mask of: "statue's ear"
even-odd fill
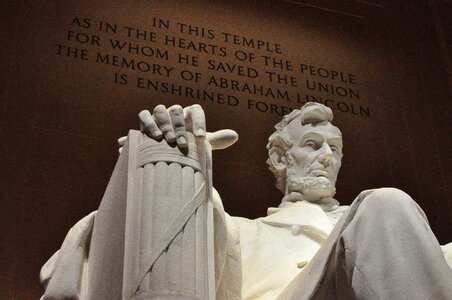
[[[277,170],[282,171],[287,167],[288,161],[287,163],[286,151],[278,146],[275,146],[270,149],[269,150],[269,160],[270,160],[272,164]]]

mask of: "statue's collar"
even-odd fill
[[[317,202],[313,203],[306,200],[303,194],[297,192],[293,192],[285,196],[284,196],[280,204],[277,208],[273,207],[268,208],[267,215],[270,215],[279,211],[282,209],[290,207],[294,204],[298,202],[302,202],[304,201],[312,204],[313,205],[318,205],[323,211],[328,212],[335,210],[339,207],[339,202],[335,199],[331,197],[323,198]]]
[[[325,241],[333,226],[326,212],[322,209],[320,205],[308,202],[304,200],[305,201],[287,202],[282,202],[285,204],[275,208],[269,208],[267,217],[259,219],[265,224],[277,227],[289,228],[292,232],[293,235],[303,234],[312,238],[321,244]]]

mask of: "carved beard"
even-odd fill
[[[332,197],[335,195],[336,189],[329,179],[322,177],[309,177],[311,176],[301,177],[297,176],[289,171],[287,175],[287,195],[294,192],[302,194],[304,199],[310,202],[317,202],[322,199],[328,197]]]

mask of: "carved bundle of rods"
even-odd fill
[[[128,163],[136,166],[129,174],[128,193],[123,295],[136,299],[210,299],[209,290],[214,282],[209,266],[209,253],[208,226],[213,224],[208,220],[212,213],[207,199],[210,186],[206,179],[206,165],[205,149],[197,145],[193,135],[189,136],[189,149],[185,153],[163,141],[157,142],[142,134],[137,134],[131,142],[131,158]],[[136,149],[132,148],[136,142]]]

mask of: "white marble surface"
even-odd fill
[[[334,198],[335,186],[342,160],[342,135],[339,129],[332,124],[333,115],[331,109],[320,104],[309,103],[287,115],[275,127],[276,131],[270,136],[267,147],[269,154],[268,164],[276,179],[276,187],[284,194],[280,206],[276,208],[269,208],[267,216],[253,220],[237,217],[232,217],[225,213],[218,193],[210,188],[212,195],[205,196],[212,201],[211,216],[201,220],[197,216],[192,239],[182,230],[178,232],[164,258],[160,257],[155,272],[162,268],[166,270],[162,276],[147,274],[147,290],[162,291],[172,290],[176,298],[186,296],[186,278],[194,277],[195,285],[208,284],[203,293],[194,295],[200,299],[212,298],[212,288],[216,290],[216,299],[289,299],[294,295],[301,295],[297,290],[300,286],[316,287],[326,271],[322,265],[334,248],[335,242],[327,242],[328,237],[341,238],[342,231],[352,220],[338,222],[342,215],[359,215],[359,204],[371,194],[374,199],[386,194],[395,199],[409,197],[394,188],[363,192],[357,199],[352,212],[345,206],[341,206]],[[74,225],[69,232],[61,248],[42,268],[41,281],[47,289],[43,299],[64,299],[69,296],[92,300],[93,280],[85,274],[97,274],[90,263],[90,256],[95,255],[89,240],[96,240],[95,212]],[[190,143],[206,139],[213,150],[226,149],[238,140],[238,134],[231,130],[224,130],[213,133],[206,132],[204,112],[198,104],[185,108],[174,106],[168,109],[159,104],[152,112],[144,111],[139,114],[140,126],[143,133],[156,140],[164,139],[186,153]],[[126,261],[128,271],[115,277],[122,278],[119,282],[130,282],[130,278],[141,274],[140,265],[147,265],[147,256],[139,253],[148,253],[153,247],[152,239],[159,236],[158,232],[170,227],[169,216],[177,212],[172,203],[176,194],[172,192],[181,186],[179,171],[170,167],[168,171],[167,193],[157,202],[137,202],[142,206],[126,207],[128,217],[123,216],[118,219],[128,219],[136,223],[134,231],[125,230],[125,236],[118,244],[125,243],[127,249],[140,249],[134,252],[138,258],[130,260],[127,253],[119,252],[117,259]],[[194,249],[205,252],[205,262],[215,263],[215,283],[205,278],[210,271],[193,261],[178,260],[168,252],[188,253]],[[134,149],[127,149],[130,138],[120,138],[119,145],[126,148],[126,154],[122,153],[111,182],[116,180],[118,185],[134,172],[121,165],[121,158]],[[452,242],[436,250],[433,246],[433,253],[443,253],[449,265],[452,266]],[[135,291],[128,289],[117,293],[99,292],[96,299],[109,299],[106,295],[129,298]],[[199,240],[200,233],[215,238],[214,244],[203,249],[202,243],[209,244],[208,240]],[[431,260],[439,261],[442,274],[452,274],[441,265],[442,255]],[[151,190],[144,188],[137,199],[145,199]],[[124,198],[130,194],[131,187],[119,189]],[[159,182],[158,178],[151,176],[145,180],[141,177],[140,182]],[[315,265],[309,264],[318,251],[323,261],[316,260]],[[423,214],[419,207],[420,216],[416,224],[424,224]],[[306,276],[302,271],[306,269],[319,276]],[[123,214],[116,208],[108,214]],[[204,169],[203,178],[209,177]],[[163,227],[156,231],[158,224]],[[114,217],[107,214],[106,218]]]

